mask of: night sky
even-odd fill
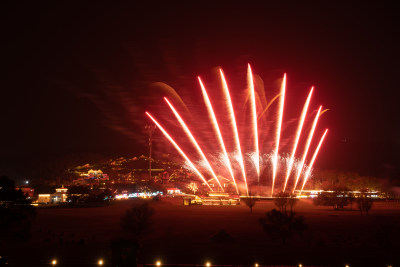
[[[164,82],[186,96],[199,91],[195,76],[209,77],[216,67],[222,66],[229,78],[239,73],[245,74],[247,63],[251,63],[254,71],[266,82],[272,82],[288,73],[288,114],[299,114],[310,87],[314,85],[316,89],[312,102],[314,110],[320,103],[330,111],[324,114],[320,129],[328,127],[330,131],[321,155],[316,164],[318,168],[342,170],[393,178],[399,175],[400,130],[398,114],[399,30],[398,12],[394,2],[374,3],[340,1],[302,1],[296,4],[276,2],[225,1],[162,1],[139,5],[101,4],[97,1],[71,4],[67,1],[12,1],[1,5],[1,63],[3,67],[1,82],[1,167],[0,172],[15,178],[21,178],[38,164],[70,155],[97,154],[107,157],[137,155],[146,151],[144,124],[149,123],[144,114],[145,110],[153,108],[165,96],[151,85],[155,82]],[[155,137],[159,148],[165,141],[159,132]],[[297,106],[296,99],[302,99]]]

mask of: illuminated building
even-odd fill
[[[51,194],[38,194],[38,198],[37,202],[40,204],[46,204],[51,203]]]
[[[187,197],[183,198],[183,205],[239,205],[240,203],[240,196],[238,195],[232,195],[228,193],[220,192],[209,192],[208,196],[204,196],[200,197],[201,196]]]
[[[72,181],[73,184],[76,185],[86,185],[99,184],[97,185],[103,184],[107,181],[109,181],[109,179],[108,175],[102,172],[102,170],[95,170],[91,169],[86,173],[79,173],[79,178]]]
[[[61,188],[57,188],[55,193],[51,194],[38,194],[38,198],[37,203],[42,204],[58,203],[62,203],[67,202],[67,193],[68,189],[62,186]]]
[[[170,195],[181,194],[181,190],[177,188],[167,188],[167,194]]]

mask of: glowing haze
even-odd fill
[[[164,97],[165,101],[174,115],[179,124],[174,130],[181,128],[188,138],[190,146],[195,149],[196,153],[182,151],[190,148],[178,144],[177,140],[184,142],[181,136],[172,137],[156,119],[149,112],[145,113],[157,126],[185,161],[187,168],[199,177],[208,190],[226,192],[249,195],[254,190],[261,195],[273,195],[278,192],[285,191],[289,186],[294,194],[298,183],[302,180],[301,187],[296,191],[301,193],[311,176],[313,167],[327,133],[326,128],[308,164],[308,152],[313,145],[313,138],[321,112],[322,107],[319,108],[312,122],[307,119],[307,114],[309,109],[314,88],[312,86],[297,122],[297,128],[295,132],[290,132],[288,127],[283,127],[284,120],[286,85],[286,74],[284,74],[281,84],[280,93],[269,101],[259,98],[265,95],[264,88],[256,85],[250,63],[247,70],[247,97],[244,103],[245,110],[234,109],[241,105],[234,102],[223,71],[219,68],[219,79],[222,91],[222,99],[212,98],[218,112],[214,109],[206,88],[200,77],[198,79],[209,121],[188,120],[185,122],[183,118],[186,112],[180,114],[171,101]],[[199,123],[210,125],[213,130],[213,134],[204,135],[204,132],[199,132],[196,127]],[[292,144],[290,154],[281,154],[286,148],[286,144]],[[303,128],[310,128],[306,139],[302,138]],[[269,140],[271,145],[267,147],[260,141],[260,136],[264,136],[262,140]],[[270,120],[265,119],[268,109],[273,109]],[[304,146],[302,153],[298,153],[300,144]],[[195,139],[206,135],[208,140]],[[237,118],[245,118],[239,122]],[[226,123],[220,124],[219,120]],[[206,146],[212,149],[204,149]],[[185,102],[183,107],[187,107]]]

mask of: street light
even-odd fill
[[[57,265],[57,261],[58,260],[54,259],[51,261],[51,265]]]
[[[103,260],[101,258],[98,262],[98,265],[101,266],[104,264]]]
[[[157,261],[156,264],[156,266],[161,266],[161,261]]]
[[[206,264],[207,267],[210,267],[211,265],[210,261],[209,263],[208,261]]]

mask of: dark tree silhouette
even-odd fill
[[[330,206],[332,206],[334,210],[338,210],[342,209],[349,204],[349,202],[353,200],[352,196],[348,188],[344,186],[334,186],[330,188],[329,187],[330,192],[323,192],[318,195],[318,197],[313,200],[315,205]]]
[[[286,241],[291,238],[296,234],[302,235],[303,232],[307,229],[307,225],[306,225],[302,216],[296,216],[294,212],[290,212],[289,214],[281,212],[274,209],[267,213],[265,217],[260,218],[260,222],[265,232],[273,238],[278,238],[282,240],[283,244],[286,244]]]
[[[353,203],[355,200],[355,198],[354,193],[350,192],[349,192],[347,196],[348,201],[350,204],[351,211],[353,208]]]
[[[294,207],[297,203],[299,199],[294,195],[292,194],[290,194],[288,200],[288,204],[290,207],[290,212],[293,212],[293,209]]]
[[[357,197],[357,202],[358,208],[360,211],[360,212],[362,216],[364,211],[368,217],[369,212],[373,205],[374,200],[369,196],[367,191],[365,190],[364,189],[358,198]]]
[[[35,217],[36,212],[33,206],[31,206],[31,201],[27,199],[21,190],[16,190],[14,182],[5,176],[1,176],[0,179],[0,242],[13,242],[24,241],[30,238],[32,222]]]
[[[251,191],[248,196],[249,197],[242,198],[242,201],[247,205],[245,206],[249,207],[251,213],[252,213],[252,209],[255,205],[257,201],[257,199],[252,196]]]
[[[274,203],[279,209],[281,212],[285,212],[286,214],[286,210],[288,203],[289,205],[289,197],[290,197],[289,193],[285,192],[280,192],[276,194],[275,193]]]

